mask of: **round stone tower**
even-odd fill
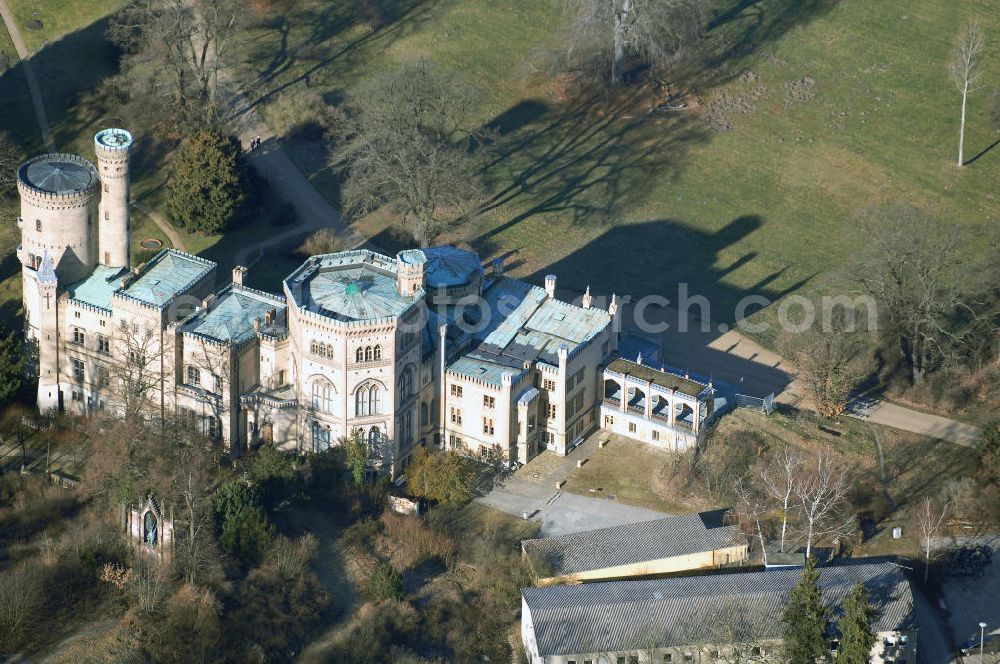
[[[424,286],[424,270],[426,259],[424,252],[418,249],[401,251],[397,256],[397,290],[401,296],[411,297],[415,295]]]
[[[98,171],[91,162],[78,156],[65,154],[46,154],[30,160],[19,167],[17,185],[21,200],[21,214],[22,244],[18,255],[25,268],[36,272],[41,266],[43,255],[48,253],[60,284],[69,284],[87,275],[96,266],[96,195],[99,184]]]
[[[130,266],[130,191],[129,162],[133,139],[132,135],[124,129],[110,128],[98,132],[95,137],[95,147],[102,190],[99,209],[99,227],[98,260],[100,264],[113,267]]]

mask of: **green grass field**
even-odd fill
[[[977,15],[989,35],[1000,30],[1000,16],[980,0],[945,3],[917,0],[904,5],[847,0],[839,2],[742,2],[711,31],[738,53],[697,89],[701,110],[674,118],[652,119],[644,114],[648,98],[615,108],[565,99],[563,81],[543,72],[550,53],[561,48],[562,3],[508,0],[487,5],[449,1],[406,4],[377,23],[366,23],[316,0],[301,0],[289,13],[253,31],[252,88],[270,122],[280,128],[300,122],[310,99],[339,99],[380,69],[414,58],[429,57],[479,86],[488,94],[477,120],[510,127],[500,146],[500,158],[488,171],[495,195],[482,219],[446,234],[443,240],[468,241],[486,255],[512,252],[515,273],[536,278],[551,270],[567,285],[581,289],[590,282],[603,291],[674,294],[683,280],[712,299],[716,320],[732,320],[734,302],[747,293],[775,298],[808,287],[821,286],[866,243],[855,222],[859,210],[878,203],[901,202],[932,207],[944,222],[980,232],[995,224],[1000,211],[993,184],[1000,173],[1000,149],[988,151],[962,170],[955,166],[958,96],[947,77],[946,64],[953,40],[967,19]],[[971,159],[1000,139],[988,114],[992,89],[1000,86],[1000,59],[987,60],[986,87],[971,98],[966,153]],[[713,131],[704,120],[713,102],[733,130]],[[308,173],[324,170],[314,159],[296,159]],[[974,242],[969,251],[983,254],[986,245]],[[324,191],[337,203],[336,187]]]
[[[14,15],[26,44],[33,54],[46,44],[57,40],[64,36],[103,18],[120,7],[126,4],[126,0],[7,0]],[[32,21],[39,21],[43,26],[36,30],[29,27]]]

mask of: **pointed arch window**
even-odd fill
[[[380,345],[375,345],[373,349],[373,358],[375,362],[381,360],[382,353],[382,349]]]
[[[364,361],[364,349],[363,347],[359,347],[356,351],[356,363],[360,363]]]
[[[369,347],[365,347],[365,351],[364,356],[365,361],[368,362],[372,361],[373,357],[373,351],[372,347],[368,346]]]
[[[334,405],[331,385],[325,381],[321,380],[315,380],[312,386],[312,408],[317,411],[321,412],[330,413],[334,411]]]
[[[400,377],[399,392],[400,402],[405,401],[411,394],[413,390],[413,373],[412,369],[408,367]]]

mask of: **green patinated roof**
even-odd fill
[[[697,398],[708,386],[699,382],[624,359],[618,358],[608,365],[609,370],[645,381],[651,382],[655,385],[680,392]]]
[[[222,342],[242,343],[256,335],[253,325],[254,319],[263,319],[266,313],[271,310],[283,311],[285,307],[276,296],[269,296],[235,286],[231,286],[218,295],[208,312],[202,311],[185,324],[182,331],[194,333]]]
[[[70,298],[90,305],[110,310],[112,295],[119,288],[122,275],[127,271],[122,267],[114,267],[98,266],[87,277],[71,285],[67,288]]]
[[[399,316],[423,296],[421,292],[411,297],[402,296],[397,292],[396,264],[394,259],[366,250],[360,250],[313,257],[286,279],[285,284],[297,305],[309,311],[343,321],[360,321]]]
[[[586,309],[548,297],[543,289],[519,280],[504,277],[493,281],[482,295],[488,311],[482,314],[489,317],[472,333],[476,346],[450,365],[448,370],[495,384],[500,384],[500,375],[506,370],[518,375],[523,369],[523,362],[539,361],[554,365],[558,364],[558,348],[564,345],[570,353],[602,332],[610,324],[611,316],[606,310],[596,308]]]
[[[128,296],[151,305],[160,306],[164,305],[208,274],[215,266],[214,262],[171,249],[166,249],[157,254],[144,268],[139,276],[122,291]]]
[[[99,179],[96,167],[89,161],[76,155],[62,154],[45,154],[24,163],[19,169],[18,176],[22,183],[38,191],[55,194],[68,194],[87,190],[95,186]]]

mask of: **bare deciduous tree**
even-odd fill
[[[949,69],[949,76],[958,89],[961,95],[961,103],[958,156],[957,162],[960,167],[964,165],[964,139],[966,119],[967,103],[969,94],[977,89],[982,76],[981,57],[983,46],[983,39],[978,20],[971,20],[964,32],[958,38],[953,48]]]
[[[969,348],[977,346],[976,338],[989,332],[989,327],[979,324],[990,315],[978,298],[986,270],[977,270],[964,263],[958,235],[953,225],[939,221],[921,209],[897,205],[865,210],[862,228],[867,236],[869,251],[857,269],[859,282],[878,302],[880,323],[883,333],[895,336],[914,384],[920,384],[930,371],[968,355]]]
[[[625,66],[628,58],[635,57],[653,65],[662,64],[690,49],[698,42],[704,27],[705,4],[699,0],[571,0],[571,8],[575,12],[570,58],[589,66],[608,78],[614,86],[623,83]]]
[[[169,337],[161,334],[159,330],[136,323],[131,324],[123,320],[120,325],[113,346],[112,360],[108,369],[113,412],[128,421],[141,421],[143,417],[153,413],[162,414],[163,383],[168,370],[164,367],[166,348],[169,344]]]
[[[478,91],[426,61],[419,61],[378,76],[351,101],[350,114],[339,123],[345,143],[339,166],[347,174],[343,192],[348,211],[355,216],[367,214],[385,205],[395,208],[409,225],[418,244],[423,247],[450,220],[461,218],[481,200],[483,189],[480,173],[487,142],[483,131],[472,119],[480,95]]]
[[[929,572],[929,563],[932,552],[933,541],[939,532],[946,518],[948,509],[948,502],[943,503],[939,512],[931,497],[926,497],[922,502],[917,513],[917,517],[921,535],[921,545],[925,559],[924,583],[927,583]]]
[[[764,564],[767,565],[767,550],[765,534],[765,529],[769,507],[764,496],[747,482],[740,478],[733,489],[737,499],[737,503],[734,513],[741,528],[757,538],[761,549]]]
[[[827,451],[820,451],[816,456],[812,464],[801,471],[796,479],[794,491],[798,502],[802,521],[799,527],[806,544],[806,557],[811,556],[813,543],[825,537],[845,536],[853,532],[853,516],[847,512],[846,500],[849,488],[846,468],[841,464]]]
[[[788,526],[792,512],[797,507],[794,503],[794,494],[795,482],[802,464],[798,456],[790,447],[786,446],[780,456],[776,458],[774,464],[765,466],[761,471],[761,480],[765,493],[774,504],[781,522],[779,545],[779,551],[784,552]]]

